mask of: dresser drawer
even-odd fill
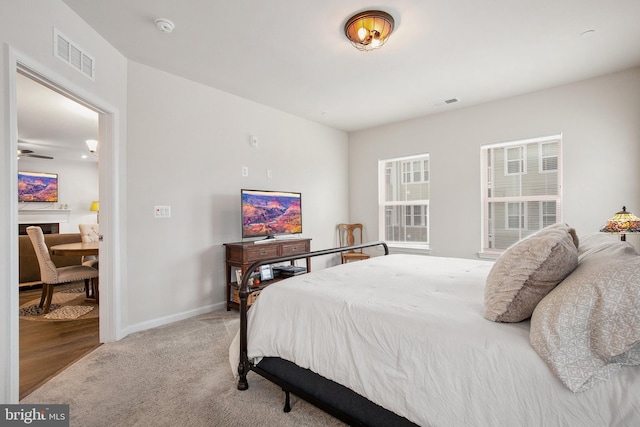
[[[282,245],[282,256],[286,256],[305,253],[308,252],[307,244],[304,242],[298,242],[296,243],[288,243]]]
[[[263,247],[257,247],[247,248],[246,253],[246,258],[247,262],[261,260],[271,258],[279,257],[277,245],[266,245]]]

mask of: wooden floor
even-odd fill
[[[20,399],[26,396],[80,358],[100,345],[99,340],[99,318],[74,321],[32,321],[20,319],[19,324],[19,360],[20,368],[19,383],[19,395]],[[19,301],[20,305],[40,297],[41,293],[41,287],[29,289],[20,289]],[[65,288],[61,286],[56,288],[57,291]],[[71,284],[66,287],[73,287],[78,285]]]

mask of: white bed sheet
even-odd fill
[[[640,368],[625,368],[617,375],[584,393],[575,394],[563,386],[529,344],[529,321],[514,324],[494,323],[483,318],[483,295],[485,279],[493,263],[488,261],[408,255],[390,255],[322,270],[299,276],[271,285],[263,291],[248,313],[248,356],[255,361],[267,356],[281,357],[348,387],[372,401],[422,426],[617,426],[640,425]],[[237,367],[237,338],[229,351],[233,368]]]

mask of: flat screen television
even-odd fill
[[[58,175],[50,173],[28,172],[18,172],[18,202],[58,202]]]
[[[267,191],[241,189],[242,238],[260,237],[273,238],[277,235],[298,234],[302,232],[301,193],[293,192]]]

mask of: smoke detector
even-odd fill
[[[175,24],[171,21],[167,19],[163,18],[159,18],[155,20],[156,27],[162,32],[165,33],[171,33],[175,27]]]

